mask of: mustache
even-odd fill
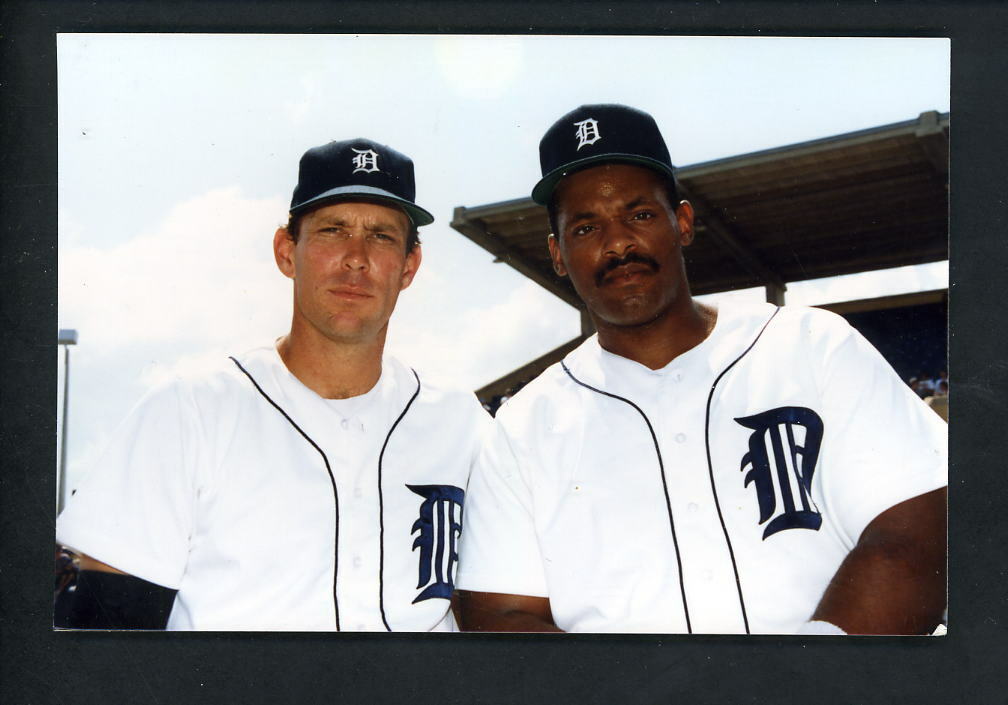
[[[660,265],[653,258],[631,251],[622,257],[608,260],[595,274],[595,282],[596,286],[600,286],[607,275],[614,270],[619,267],[634,263],[645,265],[656,272],[660,269]]]

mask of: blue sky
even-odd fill
[[[577,335],[579,324],[575,311],[449,228],[453,208],[525,197],[538,177],[537,144],[554,119],[581,103],[623,102],[655,115],[676,163],[683,165],[916,118],[923,110],[949,111],[949,41],[945,39],[826,38],[186,35],[61,34],[57,38],[59,115],[59,327],[79,330],[79,345],[72,350],[68,466],[70,487],[94,460],[125,414],[151,385],[178,371],[197,370],[209,360],[270,342],[287,331],[291,288],[272,262],[271,241],[276,226],[284,221],[302,152],[332,139],[366,136],[410,154],[417,166],[417,201],[437,218],[421,232],[425,258],[414,284],[403,295],[390,327],[388,350],[419,368],[476,388]],[[789,285],[788,302],[814,304],[947,286],[947,262],[925,266]],[[762,290],[737,294],[760,298]]]

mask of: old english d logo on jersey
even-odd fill
[[[749,438],[749,452],[743,456],[740,470],[747,471],[743,485],[753,484],[757,495],[761,524],[770,520],[763,531],[763,540],[782,530],[799,528],[819,530],[823,518],[810,498],[812,478],[815,470],[823,435],[823,421],[813,410],[802,407],[782,407],[734,420],[753,432]]]
[[[457,540],[460,535],[464,492],[461,488],[449,485],[406,485],[408,489],[424,498],[419,509],[419,517],[412,526],[411,533],[420,532],[413,544],[413,550],[419,549],[419,577],[417,588],[424,588],[412,603],[433,598],[450,599],[453,591],[454,568],[458,560]]]

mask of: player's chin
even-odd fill
[[[594,309],[598,318],[613,326],[626,327],[645,325],[654,321],[660,315],[660,308],[651,297],[639,292],[628,292],[623,295],[598,306]]]
[[[330,315],[326,323],[325,330],[326,337],[335,342],[348,343],[364,342],[374,336],[380,327],[372,316],[363,316],[358,313],[341,312]]]

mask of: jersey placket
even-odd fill
[[[663,459],[682,566],[682,582],[693,633],[722,633],[745,632],[738,596],[732,557],[725,539],[714,489],[709,475],[706,454],[704,414],[708,392],[713,378],[706,360],[694,357],[674,364],[662,371],[654,412],[655,430]]]
[[[379,553],[377,515],[377,450],[368,437],[365,420],[358,415],[341,418],[333,424],[331,461],[339,493],[340,530],[338,552],[340,557],[336,581],[343,628],[356,631],[383,630],[377,602],[378,590],[377,578]]]

